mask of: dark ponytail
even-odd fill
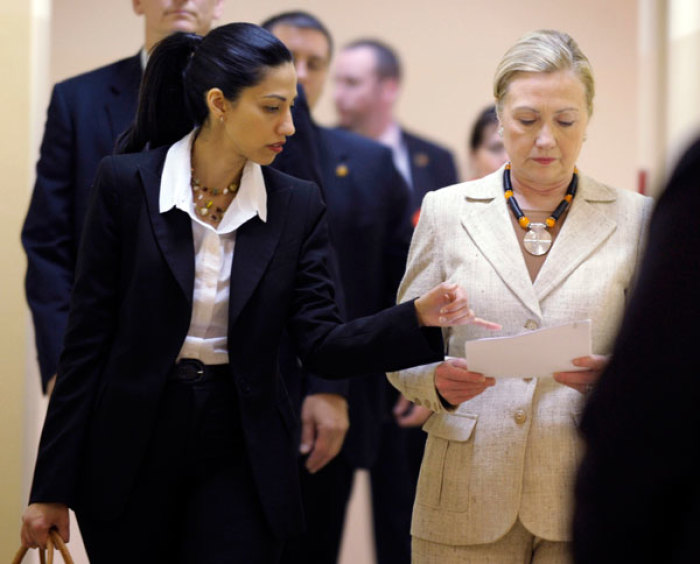
[[[153,148],[171,143],[183,137],[195,126],[187,106],[183,84],[183,73],[203,38],[194,34],[176,33],[159,42],[149,57],[140,89],[136,118],[133,124],[117,141],[116,153],[138,152],[147,147]]]
[[[203,38],[193,34],[177,33],[160,41],[150,55],[139,94],[139,101],[135,123],[117,140],[116,153],[127,153],[174,143],[205,122],[209,112],[206,102],[206,93],[213,88],[220,88],[228,101],[235,101],[244,88],[254,86],[263,80],[268,69],[292,61],[292,56],[285,46],[269,32],[255,25],[246,23],[233,23],[216,28]]]

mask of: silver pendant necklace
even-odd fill
[[[527,252],[533,255],[538,256],[546,254],[550,249],[552,242],[552,237],[544,223],[537,223],[531,222],[529,225],[528,230],[523,239],[523,245]]]

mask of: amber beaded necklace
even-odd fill
[[[511,166],[509,162],[505,167],[503,179],[505,198],[520,226],[527,231],[522,244],[528,253],[537,256],[545,255],[549,250],[552,243],[552,237],[548,230],[554,227],[561,216],[571,203],[576,193],[578,181],[578,168],[574,169],[573,177],[567,189],[565,196],[557,207],[545,221],[545,223],[533,223],[524,215],[515,198],[510,177]]]

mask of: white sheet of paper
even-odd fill
[[[591,337],[592,320],[582,320],[567,324],[531,331],[514,336],[479,339],[465,342],[466,360],[470,371],[482,373],[487,376],[498,378],[520,378],[552,376],[553,372],[585,370],[570,363],[575,358],[590,355],[592,350]]]

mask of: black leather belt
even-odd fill
[[[181,359],[173,368],[168,375],[168,379],[172,381],[189,382],[203,382],[221,379],[230,377],[229,364],[211,365],[207,365],[196,359]]]

